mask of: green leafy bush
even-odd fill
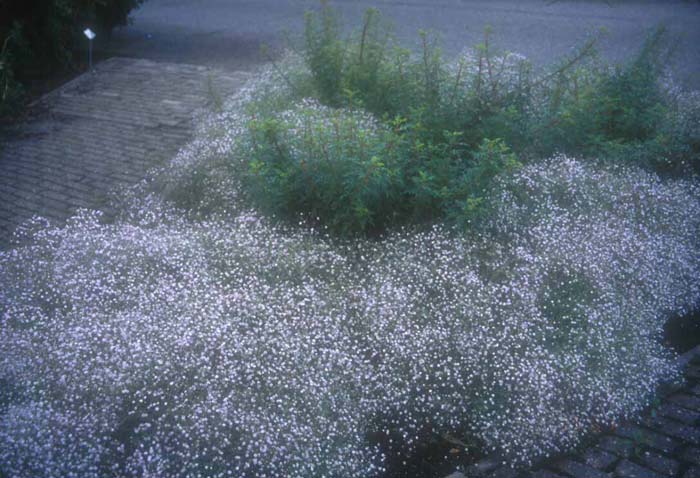
[[[304,58],[311,74],[311,82],[316,88],[316,95],[322,103],[335,107],[362,107],[378,117],[392,118],[398,116],[409,118],[419,113],[423,121],[432,117],[433,112],[438,105],[440,84],[444,76],[442,56],[427,33],[421,32],[423,47],[420,60],[413,57],[411,52],[394,44],[389,33],[391,28],[383,22],[379,10],[367,9],[360,30],[346,39],[342,37],[336,14],[327,2],[323,2],[319,13],[307,12],[306,19]]]
[[[298,94],[275,108],[259,108],[249,130],[256,144],[250,160],[256,187],[251,191],[254,201],[274,213],[295,219],[300,214],[317,219],[324,225],[343,233],[365,233],[392,225],[446,219],[466,229],[489,208],[485,198],[494,178],[534,159],[564,153],[616,163],[634,163],[663,173],[698,171],[698,139],[691,126],[694,107],[670,94],[662,79],[667,51],[662,27],[652,33],[637,55],[627,63],[611,66],[597,58],[594,36],[552,67],[537,73],[523,56],[493,51],[488,27],[482,43],[450,62],[445,60],[430,35],[421,31],[422,50],[414,54],[395,46],[377,10],[368,10],[359,31],[343,39],[337,16],[325,1],[319,12],[307,14],[303,58],[305,65],[285,74]],[[295,136],[300,130],[277,120],[278,113],[307,97],[339,112],[325,110],[325,116],[306,120],[324,122],[347,111],[366,111],[374,117],[372,129],[391,132],[392,138],[374,138],[370,153],[353,151],[362,134],[350,127],[350,133],[315,135],[317,152],[310,150],[310,144]],[[361,188],[356,183],[370,167],[375,181],[366,180]],[[382,166],[390,164],[386,169],[370,165],[374,156]],[[299,89],[300,84],[311,85],[312,91]],[[303,187],[304,181],[312,181],[314,187]],[[326,162],[316,160],[325,154]]]
[[[685,162],[688,152],[674,131],[679,112],[675,109],[663,86],[663,64],[661,58],[665,55],[664,30],[660,28],[652,33],[639,53],[627,63],[611,67],[600,62],[583,66],[568,74],[562,74],[547,92],[550,111],[544,115],[546,127],[542,127],[540,150],[541,154],[550,154],[556,151],[565,151],[572,154],[594,155],[615,162],[632,162],[660,171],[679,170]]]
[[[513,55],[495,56],[488,48],[488,33],[477,57],[460,60],[458,67],[443,60],[435,41],[425,32],[421,32],[422,50],[418,57],[394,45],[377,10],[368,9],[360,30],[348,39],[342,39],[336,14],[323,1],[321,11],[307,14],[304,42],[303,66],[282,72],[286,83],[299,94],[285,102],[263,100],[253,111],[248,133],[251,137],[250,166],[252,177],[250,192],[254,202],[272,213],[295,220],[300,215],[317,221],[336,232],[350,234],[380,232],[393,225],[432,222],[440,218],[448,218],[463,226],[479,213],[491,178],[506,170],[513,170],[519,163],[511,151],[511,144],[522,143],[520,127],[512,124],[520,120],[513,104],[520,103],[529,66],[520,57]],[[361,125],[334,130],[334,134],[315,134],[313,149],[308,141],[308,131],[330,132],[334,129],[326,125],[314,130],[308,123],[342,122],[337,117],[364,110],[373,118],[368,149],[354,150],[366,140],[359,137]],[[320,105],[339,111],[325,110],[325,118],[297,107],[307,97],[317,110]],[[285,121],[279,122],[280,110],[288,120],[292,111],[299,115],[293,128]],[[496,160],[482,148],[495,148],[509,160]],[[522,74],[516,81],[511,72],[517,66]],[[295,138],[302,128],[307,140]],[[311,85],[312,90],[302,90],[300,85]],[[374,136],[376,131],[384,131],[379,137]]]
[[[468,226],[473,216],[478,215],[492,179],[502,172],[515,170],[520,164],[502,140],[485,139],[475,152],[470,153],[461,147],[461,134],[445,132],[442,143],[422,142],[418,126],[399,117],[389,123],[383,123],[364,111],[330,108],[308,99],[273,118],[255,119],[249,122],[248,189],[258,206],[270,213],[293,219],[298,217],[344,235],[380,233],[393,226],[414,222],[432,221],[437,217],[451,218],[461,226]]]
[[[337,232],[348,233],[368,231],[388,225],[401,213],[405,202],[404,173],[405,148],[403,139],[394,131],[381,125],[370,115],[360,112],[327,108],[316,103],[306,102],[278,115],[277,119],[254,120],[250,125],[253,146],[249,174],[256,197],[265,198],[264,208],[290,216],[302,215],[313,221],[318,221]]]
[[[144,0],[6,0],[0,3],[0,45],[2,49],[0,79],[3,89],[0,108],[6,112],[17,106],[18,96],[22,89],[21,84],[27,84],[34,80],[43,79],[50,75],[71,65],[73,49],[83,41],[82,32],[88,26],[96,30],[102,35],[107,36],[115,26],[127,24],[129,12],[142,4]]]
[[[12,37],[12,67],[19,81],[24,82],[44,77],[69,63],[73,39],[83,30],[79,28],[77,13],[71,0],[43,0],[28,2],[17,0],[10,0],[0,4],[0,39],[5,40]]]

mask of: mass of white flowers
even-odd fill
[[[0,473],[14,477],[236,477],[381,477],[387,460],[380,435],[389,436],[409,451],[426,429],[468,434],[487,451],[497,451],[516,465],[574,446],[593,427],[614,424],[646,407],[661,382],[678,378],[673,353],[660,344],[664,322],[670,314],[686,311],[700,301],[700,187],[697,180],[664,180],[635,168],[601,169],[562,155],[530,165],[500,182],[490,200],[494,210],[477,235],[460,237],[440,227],[424,232],[398,231],[383,239],[339,242],[312,231],[275,225],[246,207],[235,171],[242,165],[249,100],[276,83],[262,79],[231,99],[222,114],[203,119],[197,138],[164,169],[129,194],[117,221],[104,221],[97,212],[83,211],[64,226],[50,226],[37,219],[18,232],[18,246],[0,253]]]

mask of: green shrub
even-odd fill
[[[367,233],[398,224],[432,222],[446,219],[466,229],[489,210],[484,198],[496,176],[535,159],[561,153],[619,163],[634,163],[667,174],[699,169],[697,129],[692,126],[697,110],[687,101],[669,96],[661,80],[667,52],[664,29],[655,29],[637,55],[625,64],[611,66],[597,58],[595,36],[552,67],[537,73],[523,56],[495,51],[491,45],[491,29],[486,28],[483,42],[451,62],[444,59],[430,34],[420,32],[422,48],[415,55],[395,45],[377,10],[367,10],[360,29],[344,39],[336,15],[325,0],[319,12],[306,15],[304,67],[283,73],[296,94],[284,101],[260,102],[249,129],[256,145],[250,166],[253,177],[253,200],[273,213],[293,218],[301,214],[341,233]],[[321,123],[335,122],[347,112],[367,111],[373,118],[373,131],[391,131],[392,138],[375,137],[369,153],[356,151],[360,133],[347,125],[347,132],[316,133],[311,144],[293,136],[309,131],[277,120],[279,110],[307,115],[292,104],[308,97],[330,109],[311,120]],[[363,187],[356,186],[368,167],[374,171]],[[375,155],[382,167],[370,165]]]
[[[297,71],[283,72],[284,80],[298,92],[303,84],[312,84],[313,111],[287,103],[286,120],[279,121],[279,111],[285,107],[277,101],[260,101],[251,113],[256,119],[248,126],[253,145],[249,167],[253,200],[269,212],[288,218],[303,216],[343,234],[378,232],[397,224],[432,222],[440,218],[450,218],[462,225],[466,225],[482,206],[481,197],[495,175],[518,164],[508,147],[516,135],[513,118],[521,114],[512,106],[521,96],[505,69],[516,63],[521,66],[519,57],[496,58],[489,49],[487,35],[478,60],[463,61],[456,72],[442,57],[429,33],[421,32],[422,52],[416,57],[392,44],[378,11],[371,9],[366,12],[361,29],[347,40],[342,38],[336,15],[326,2],[322,2],[320,13],[307,13],[304,58],[309,76],[305,80]],[[361,125],[355,124],[358,111],[367,111],[372,118],[371,131],[359,138]],[[497,160],[482,148],[499,149]],[[299,102],[306,94],[299,93],[295,98]],[[317,108],[316,101],[330,109]],[[290,125],[289,116],[299,116]],[[502,160],[501,155],[510,155],[508,160]]]
[[[140,6],[146,0],[103,0],[101,1],[94,1],[92,11],[88,10],[88,12],[93,18],[97,28],[101,30],[104,34],[110,35],[114,27],[127,25],[129,18],[129,13]]]
[[[18,80],[24,83],[37,78],[44,78],[52,72],[69,64],[73,38],[83,29],[77,30],[77,20],[72,2],[67,0],[43,0],[28,2],[17,0],[11,0],[0,4],[0,39],[5,40],[12,37],[12,67]]]
[[[403,181],[404,141],[396,132],[377,123],[369,114],[355,111],[331,109],[308,101],[281,114],[279,119],[265,119],[251,122],[250,129],[253,145],[249,174],[255,196],[263,199],[262,206],[272,212],[291,217],[303,216],[308,220],[317,221],[337,232],[346,233],[366,232],[384,228],[400,216],[405,203]]]
[[[482,209],[484,195],[488,192],[492,179],[504,171],[512,171],[520,165],[515,156],[501,139],[485,139],[475,152],[470,153],[462,146],[460,133],[443,132],[444,138],[439,142],[422,142],[421,125],[399,117],[387,124],[377,121],[371,114],[357,110],[329,108],[307,99],[272,118],[255,119],[249,123],[248,190],[256,204],[269,213],[294,220],[299,217],[344,235],[381,233],[390,227],[410,223],[434,222],[436,218],[446,218],[466,228]]]
[[[420,60],[413,58],[410,52],[394,44],[389,33],[391,29],[382,19],[379,10],[367,9],[361,28],[347,39],[342,37],[336,14],[326,1],[322,1],[322,7],[319,13],[307,12],[306,19],[304,56],[311,74],[311,81],[316,89],[316,95],[322,103],[333,107],[360,106],[379,117],[411,116],[411,111],[422,110],[432,112],[438,106],[440,85],[443,75],[443,62],[439,51],[427,33],[421,32],[423,47]]]
[[[652,32],[639,52],[627,63],[611,66],[593,58],[567,73],[560,73],[541,93],[546,99],[546,111],[534,125],[534,154],[544,156],[559,152],[599,158],[605,161],[637,164],[661,173],[684,173],[698,170],[698,149],[694,147],[692,138],[685,134],[682,106],[665,91],[667,79],[663,78],[664,60],[669,55],[664,28],[658,28]]]
[[[674,112],[670,112],[660,81],[668,51],[665,31],[661,27],[652,32],[638,54],[626,63],[610,66],[598,59],[595,48],[597,37],[591,38],[572,54],[538,76],[533,74],[531,64],[521,56],[496,52],[490,44],[490,28],[486,29],[484,40],[473,51],[452,62],[445,61],[436,45],[425,32],[421,32],[422,50],[413,55],[394,46],[377,10],[368,10],[359,32],[346,39],[341,38],[337,18],[325,1],[320,13],[307,15],[305,55],[319,101],[334,107],[359,105],[381,118],[391,119],[399,116],[421,122],[425,139],[441,143],[444,131],[461,132],[463,142],[472,150],[478,148],[484,138],[500,138],[520,156],[535,158],[560,152],[590,156],[602,156],[617,160],[628,157],[653,168],[665,166],[654,163],[661,150],[666,158],[663,162],[676,161],[683,148],[669,138]],[[651,152],[647,157],[640,157],[640,145]]]
[[[316,18],[311,12],[306,12],[305,21],[306,58],[309,67],[313,74],[313,79],[320,98],[326,103],[336,106],[340,104],[340,95],[342,88],[342,73],[344,57],[344,45],[339,37],[337,19],[335,14],[326,3],[322,2],[320,19]]]
[[[82,31],[88,26],[98,31],[101,36],[108,37],[114,26],[127,24],[128,13],[142,4],[144,0],[6,0],[0,3],[0,47],[2,47],[0,79],[3,90],[1,108],[6,112],[17,106],[22,84],[26,85],[35,80],[42,79],[71,66],[73,50],[84,42]]]

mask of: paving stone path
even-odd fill
[[[651,408],[638,422],[624,424],[613,431],[603,433],[593,439],[591,443],[575,453],[553,458],[527,471],[516,471],[503,465],[497,458],[488,458],[470,467],[463,473],[454,473],[446,478],[700,478],[700,345],[680,358],[684,371],[686,383],[679,388],[669,389],[659,405]]]
[[[148,169],[170,158],[190,139],[193,129],[192,119],[197,111],[214,105],[218,100],[231,94],[242,85],[248,73],[228,72],[207,67],[122,58],[114,58],[97,65],[94,72],[84,74],[38,101],[31,109],[28,120],[3,132],[0,138],[0,248],[6,248],[17,225],[33,215],[39,215],[55,221],[62,221],[69,217],[80,207],[101,208],[109,191],[116,186],[136,182],[142,178]]]

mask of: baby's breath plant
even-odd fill
[[[696,181],[664,181],[639,169],[602,170],[563,156],[526,166],[503,179],[487,199],[496,209],[482,224],[480,235],[460,236],[440,227],[418,233],[395,232],[382,241],[357,240],[341,244],[303,229],[282,230],[253,213],[240,211],[216,218],[185,218],[168,197],[132,197],[122,217],[107,225],[95,213],[83,212],[63,227],[25,226],[21,246],[1,253],[0,380],[6,385],[0,415],[0,470],[8,476],[200,476],[381,477],[390,452],[380,434],[395,440],[391,449],[411,454],[427,434],[466,433],[486,451],[497,451],[514,466],[574,446],[592,426],[611,425],[643,408],[652,398],[658,383],[678,377],[671,352],[660,344],[664,318],[692,307],[700,299],[698,242],[700,194]],[[186,170],[195,148],[183,150],[171,168]]]

